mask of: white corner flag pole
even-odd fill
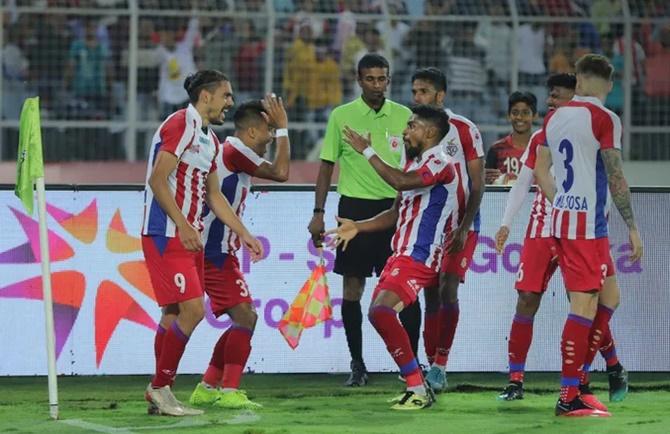
[[[50,415],[52,419],[56,420],[59,416],[57,378],[55,344],[55,336],[51,280],[48,236],[46,216],[45,184],[44,177],[40,177],[35,180],[37,195],[37,199],[39,223],[39,232],[43,295],[46,327],[47,358],[48,362],[48,384]]]

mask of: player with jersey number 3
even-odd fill
[[[350,240],[360,233],[383,231],[395,225],[396,229],[392,239],[392,254],[387,261],[374,292],[368,315],[370,321],[384,341],[406,382],[407,388],[403,395],[395,399],[392,408],[398,410],[416,410],[428,407],[435,401],[432,390],[425,385],[423,375],[411,346],[408,334],[399,322],[397,314],[405,307],[415,302],[421,288],[437,286],[444,249],[448,217],[453,213],[456,205],[456,193],[459,177],[440,143],[449,131],[449,117],[443,109],[426,105],[412,107],[412,114],[403,133],[407,162],[403,171],[390,166],[379,157],[370,145],[370,137],[365,137],[348,128],[344,129],[344,136],[353,149],[364,155],[377,173],[390,185],[399,192],[392,207],[370,219],[356,221],[338,217],[339,228],[326,232],[335,235],[335,242],[345,250]]]
[[[619,300],[618,290],[603,289],[604,279],[615,274],[614,266],[609,249],[607,213],[612,199],[628,228],[631,247],[631,259],[634,263],[642,257],[643,247],[633,214],[630,191],[622,170],[621,149],[621,122],[618,116],[604,107],[604,102],[612,87],[613,68],[608,59],[601,55],[587,54],[576,62],[576,96],[572,101],[548,114],[544,122],[545,144],[539,148],[535,170],[538,184],[552,203],[551,227],[556,243],[559,265],[570,300],[570,311],[563,330],[561,342],[562,367],[560,396],[555,409],[556,416],[610,416],[609,412],[599,409],[600,405],[587,402],[581,398],[579,387],[581,377],[598,349],[603,333]],[[553,162],[554,176],[549,172]]]
[[[203,293],[204,289],[203,216],[206,207],[235,233],[250,251],[253,261],[263,256],[262,244],[248,232],[225,197],[221,194],[216,161],[222,147],[210,126],[222,124],[225,117],[225,111],[233,105],[233,92],[230,82],[224,74],[215,70],[202,70],[188,77],[183,84],[190,98],[189,106],[170,115],[162,124],[154,135],[148,164],[144,219],[142,234],[142,248],[157,302],[163,311],[154,341],[154,351],[156,359],[156,372],[145,393],[145,398],[149,403],[149,413],[179,416],[203,414],[201,410],[192,409],[179,402],[171,391],[177,368],[191,334],[204,316]]]

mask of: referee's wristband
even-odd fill
[[[375,151],[372,147],[368,146],[369,147],[366,147],[362,153],[366,158],[368,160],[370,160],[373,156],[377,155]]]
[[[276,134],[275,135],[277,138],[282,137],[288,137],[288,129],[286,128],[281,128],[276,130]]]
[[[325,213],[325,209],[323,208],[318,208],[318,207],[313,209],[313,213]]]

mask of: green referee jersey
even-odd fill
[[[355,198],[374,199],[395,198],[398,193],[378,175],[363,155],[358,153],[344,141],[343,128],[347,126],[364,136],[371,135],[372,146],[378,155],[389,164],[399,168],[404,158],[404,146],[402,136],[411,112],[407,107],[386,99],[378,113],[366,104],[360,96],[352,102],[339,106],[332,111],[329,118],[320,158],[334,163],[339,161],[340,169],[337,191],[342,195]]]

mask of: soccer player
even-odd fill
[[[189,106],[170,115],[155,132],[148,165],[142,243],[143,252],[156,298],[162,312],[154,343],[156,362],[156,372],[145,393],[150,413],[177,416],[202,414],[202,411],[188,408],[176,399],[171,390],[179,362],[192,332],[204,316],[203,293],[203,269],[204,259],[201,232],[203,228],[203,211],[206,206],[236,234],[255,259],[262,257],[262,245],[245,228],[220,190],[216,170],[216,159],[220,151],[220,144],[209,126],[221,124],[225,117],[225,111],[233,105],[232,87],[225,75],[215,70],[202,70],[188,77],[183,84],[190,97]]]
[[[532,123],[537,117],[537,99],[532,93],[516,91],[508,97],[508,119],[513,129],[512,133],[494,143],[488,151],[486,157],[486,183],[509,185],[515,182],[521,169],[521,158],[528,145],[532,131]]]
[[[603,55],[587,54],[576,62],[576,95],[572,101],[548,114],[544,122],[545,146],[539,146],[535,172],[539,185],[552,203],[551,226],[556,243],[559,264],[570,300],[570,311],[563,330],[561,344],[562,364],[561,393],[554,412],[560,416],[610,416],[596,398],[587,403],[580,395],[580,380],[598,348],[606,326],[619,302],[618,286],[602,287],[606,277],[614,275],[615,270],[609,249],[607,221],[606,217],[611,197],[628,228],[632,251],[630,259],[635,262],[642,257],[643,247],[633,214],[629,188],[623,173],[620,151],[621,145],[621,122],[617,115],[605,108],[603,104],[612,87],[613,67]],[[554,160],[554,177],[549,173]]]
[[[502,400],[514,400],[523,399],[524,393],[523,385],[526,359],[532,340],[534,317],[538,310],[549,281],[558,266],[554,240],[550,230],[549,217],[551,213],[551,203],[546,198],[541,189],[538,188],[531,209],[531,213],[521,254],[520,267],[515,286],[518,293],[516,312],[512,324],[508,342],[509,383],[498,397]],[[544,140],[543,130],[539,130],[531,136],[530,143],[521,159],[522,167],[517,181],[510,192],[502,223],[496,235],[496,248],[499,254],[503,251],[504,245],[508,238],[512,221],[520,209],[529,188],[532,183],[538,147]],[[617,359],[614,341],[608,326],[604,331],[600,345],[600,352],[606,361],[610,388],[610,401],[621,401],[627,393],[627,373]],[[568,103],[574,97],[576,82],[575,75],[562,73],[550,76],[547,82],[548,91],[547,106],[552,110]],[[586,382],[579,387],[583,398],[588,400],[592,394]],[[617,285],[615,276],[606,277],[604,286]]]
[[[210,213],[205,216],[205,289],[210,299],[212,311],[217,317],[227,312],[233,323],[222,335],[215,345],[209,365],[201,381],[197,385],[190,398],[191,405],[213,405],[217,407],[233,409],[262,407],[250,400],[239,388],[240,380],[251,350],[251,341],[257,318],[252,298],[240,267],[236,254],[241,246],[239,237]],[[290,151],[288,135],[288,119],[281,98],[269,95],[262,100],[245,102],[237,108],[234,115],[235,135],[226,138],[221,155],[217,159],[217,175],[220,182],[220,190],[229,201],[240,220],[245,208],[245,200],[250,190],[252,177],[284,182],[288,179],[289,171]],[[274,162],[270,163],[263,158],[268,146],[272,141],[276,130],[277,150]]]
[[[424,105],[414,107],[403,136],[407,163],[404,171],[392,167],[379,157],[371,146],[369,133],[364,136],[346,126],[344,134],[347,141],[355,151],[364,155],[377,173],[399,192],[393,207],[370,219],[356,221],[339,217],[340,227],[326,232],[336,234],[336,242],[345,250],[349,242],[359,233],[382,231],[397,226],[392,241],[393,253],[386,263],[374,292],[368,315],[370,321],[382,338],[405,379],[407,389],[403,396],[396,399],[392,408],[398,410],[416,410],[429,407],[434,400],[431,389],[425,386],[422,373],[406,332],[399,323],[397,315],[404,307],[415,302],[420,288],[437,286],[440,263],[444,249],[444,239],[450,228],[447,222],[455,207],[458,176],[439,143],[450,129],[447,115],[443,109]]]
[[[411,113],[409,109],[386,98],[385,94],[390,80],[388,60],[377,54],[366,54],[358,63],[358,82],[363,95],[353,101],[335,108],[330,115],[320,156],[321,162],[315,190],[315,207],[308,228],[315,246],[321,246],[324,228],[324,208],[335,162],[339,163],[340,170],[337,190],[340,195],[338,210],[339,216],[356,220],[370,218],[391,207],[397,192],[369,166],[365,159],[346,145],[342,131],[346,125],[362,133],[367,132],[371,133],[372,146],[384,161],[400,168],[403,155],[402,138],[403,130]],[[362,353],[362,311],[360,302],[367,277],[380,274],[391,251],[391,238],[394,231],[390,230],[362,235],[354,240],[351,248],[345,252],[341,248],[337,249],[334,272],[343,276],[343,298],[341,308],[342,318],[351,359],[351,374],[345,382],[346,386],[364,386],[369,380]],[[420,330],[421,310],[417,303],[409,306],[399,315],[409,334],[413,349],[417,348]]]
[[[450,130],[442,140],[441,145],[454,166],[459,178],[456,194],[457,200],[453,215],[448,222],[452,231],[450,238],[445,241],[447,250],[443,259],[439,287],[425,288],[425,299],[424,344],[428,360],[432,365],[426,377],[427,383],[436,391],[443,391],[447,387],[446,366],[459,319],[458,286],[465,281],[465,276],[471,262],[477,242],[480,224],[479,209],[485,188],[484,169],[484,152],[480,133],[473,122],[443,107],[446,93],[446,77],[439,69],[431,67],[417,70],[412,77],[412,90],[415,104],[426,104],[445,110],[449,118]]]

